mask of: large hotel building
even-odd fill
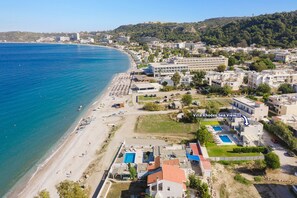
[[[222,56],[218,57],[199,57],[181,58],[175,58],[171,60],[172,63],[177,64],[185,64],[189,66],[189,70],[192,71],[211,71],[216,70],[219,65],[223,65],[227,66],[228,64],[228,58],[224,57],[225,56]]]

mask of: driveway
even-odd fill
[[[271,140],[273,136],[266,131],[264,129],[263,140],[264,144],[268,146],[269,145],[275,148],[274,152],[278,155],[280,159],[281,169],[283,172],[287,173],[294,174],[295,171],[297,171],[297,158],[295,157],[290,157],[285,155],[285,153],[289,150],[287,150],[280,145],[281,144],[273,143]]]

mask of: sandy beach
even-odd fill
[[[18,183],[6,197],[34,197],[40,190],[47,189],[50,193],[51,197],[58,197],[58,196],[55,186],[62,181],[68,179],[74,181],[78,181],[82,178],[83,174],[87,169],[90,163],[98,157],[98,153],[108,136],[111,130],[113,124],[117,125],[123,118],[124,112],[128,112],[134,108],[128,105],[132,97],[128,94],[130,82],[130,71],[136,67],[135,63],[129,55],[131,64],[130,69],[125,73],[117,74],[105,90],[103,94],[96,99],[83,116],[79,123],[75,123],[75,130],[68,134],[61,140],[61,144],[54,150],[51,153],[47,159],[37,166],[38,168],[30,178]],[[113,104],[125,102],[125,107],[120,109],[116,109],[112,107]],[[93,185],[98,185],[100,178],[98,178],[98,183]],[[91,189],[91,194],[94,190],[96,189]]]

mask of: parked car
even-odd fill
[[[191,92],[189,91],[187,92],[185,93],[187,94],[191,94]]]
[[[293,152],[289,151],[285,153],[286,156],[291,157],[295,157],[295,154]]]
[[[295,194],[296,196],[297,194],[297,185],[292,185],[292,189]]]

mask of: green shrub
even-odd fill
[[[260,176],[255,176],[254,179],[255,182],[261,182],[262,181],[262,177]]]
[[[164,110],[164,107],[158,104],[151,102],[147,102],[149,103],[146,103],[143,107],[144,110],[151,111],[159,111]]]
[[[234,177],[235,180],[241,183],[246,185],[250,185],[251,183],[251,182],[241,175],[237,173]]]
[[[267,167],[272,169],[276,169],[280,168],[280,161],[278,155],[272,152],[269,153],[264,156],[266,158],[264,159]]]
[[[263,153],[267,151],[266,147],[242,147],[240,148],[234,148],[233,151],[235,153],[261,153],[259,152]]]

